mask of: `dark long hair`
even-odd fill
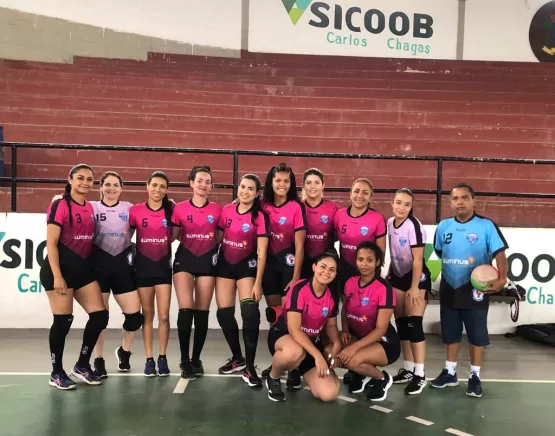
[[[71,207],[71,185],[68,180],[65,186],[63,197],[64,200],[66,201],[69,212],[69,222],[71,228],[73,224],[73,219]],[[82,163],[72,167],[69,173],[69,178],[72,179],[74,174],[80,170],[85,169],[90,170],[93,174],[94,172],[91,166],[86,164]]]
[[[170,202],[167,193],[162,200],[162,205],[164,209],[165,213],[165,217],[167,221],[168,225],[171,221],[173,210],[171,202]],[[165,180],[169,188],[169,179],[167,175],[162,171],[156,171],[151,174],[148,180],[147,184],[150,184],[153,178],[161,178]]]
[[[274,204],[274,200],[273,179],[277,172],[285,172],[289,174],[290,180],[290,188],[288,192],[286,197],[286,201],[295,200],[299,201],[297,190],[296,181],[294,173],[291,167],[288,166],[284,163],[280,163],[279,165],[273,166],[267,174],[264,186],[263,195],[263,199],[266,204]]]
[[[368,241],[363,241],[357,246],[356,253],[357,257],[360,250],[367,249],[373,251],[376,258],[377,265],[375,271],[375,277],[381,276],[382,268],[384,264],[384,254],[380,247],[376,243]],[[379,266],[378,264],[379,261]]]
[[[113,171],[107,171],[101,176],[100,181],[100,186],[102,187],[105,181],[108,177],[115,177],[118,179],[121,186],[123,189],[123,182],[122,178],[117,172]],[[103,194],[101,189],[100,193],[100,197],[102,201],[103,199]]]
[[[393,199],[399,194],[404,194],[409,195],[412,199],[413,203],[410,210],[408,215],[411,216],[413,216],[414,204],[414,195],[413,191],[409,188],[399,188],[395,193]]]
[[[250,173],[245,175],[241,178],[241,182],[244,179],[250,180],[254,182],[256,186],[256,193],[251,210],[251,219],[253,226],[257,220],[259,213],[264,214],[261,203],[259,193],[261,189],[261,184],[260,180],[257,175]]]
[[[196,175],[201,172],[205,172],[209,174],[210,174],[211,179],[211,183],[213,183],[213,177],[210,166],[194,166],[191,170],[189,175],[188,178],[189,181],[193,181],[196,179]]]
[[[308,177],[312,175],[313,175],[317,176],[321,181],[323,185],[324,183],[324,175],[322,171],[317,168],[310,168],[305,171],[303,175],[303,189],[302,187],[301,197],[302,201],[306,201],[307,197],[304,186]]]

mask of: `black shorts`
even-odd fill
[[[387,359],[387,365],[390,365],[396,362],[399,358],[401,354],[401,347],[399,338],[395,329],[390,322],[388,329],[386,333],[377,343],[381,345],[385,352]],[[356,338],[359,340],[362,338]]]
[[[62,275],[69,289],[77,290],[84,287],[89,284],[96,281],[96,280],[89,261],[76,259],[69,262],[68,261],[64,262],[60,259],[60,267]],[[54,276],[47,256],[40,270],[40,280],[43,287],[46,291],[50,291],[54,290]],[[62,258],[61,252],[59,257]]]
[[[102,293],[110,293],[111,290],[114,295],[119,295],[135,291],[137,287],[135,283],[133,263],[133,254],[130,248],[116,256],[112,256],[95,246],[93,250],[92,263],[93,272],[100,286]]]
[[[272,356],[275,354],[275,345],[280,338],[284,336],[289,334],[283,322],[281,326],[279,321],[275,325],[271,327],[268,336],[268,344],[269,350]],[[313,356],[306,352],[306,356],[300,364],[298,370],[302,376],[307,372],[316,367],[315,360]],[[312,341],[313,343],[320,352],[323,353],[323,346],[320,338],[315,338],[317,339]]]
[[[237,281],[246,278],[256,278],[257,272],[257,259],[252,258],[241,261],[236,264],[230,264],[224,256],[220,255],[217,266],[217,277],[235,280]]]
[[[172,276],[167,276],[165,277],[135,277],[135,281],[137,288],[142,288],[153,287],[157,285],[172,285]]]
[[[408,291],[410,289],[412,282],[412,270],[410,272],[401,277],[398,277],[392,273],[389,278],[388,281],[392,287],[404,292]],[[428,298],[428,294],[430,293],[432,286],[431,276],[429,271],[424,271],[421,276],[418,286],[420,290],[426,290],[425,297],[426,301]]]
[[[216,277],[217,273],[218,254],[217,249],[208,252],[200,256],[196,256],[180,245],[176,253],[173,265],[173,274],[181,272],[186,272],[196,277],[205,276],[209,276]]]
[[[286,295],[285,288],[290,281],[292,280],[293,276],[293,268],[288,269],[276,267],[266,267],[264,273],[262,282],[263,294],[266,296],[277,295],[284,296]]]

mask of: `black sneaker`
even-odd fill
[[[122,346],[119,346],[115,351],[116,358],[118,362],[117,368],[119,372],[129,372],[131,368],[130,363],[131,352],[123,350]]]
[[[392,379],[394,384],[402,384],[409,383],[412,379],[414,377],[414,373],[405,369],[406,368],[403,368],[399,369],[398,374],[393,377]]]
[[[262,381],[257,374],[255,368],[246,368],[243,372],[242,377],[243,381],[250,387],[257,388],[262,387]]]
[[[157,375],[156,366],[154,360],[151,358],[146,360],[144,372],[144,376],[149,378],[156,377]]]
[[[349,385],[349,392],[352,393],[362,393],[370,382],[372,381],[372,378],[363,376],[356,375],[352,382]]]
[[[288,377],[286,383],[286,388],[289,390],[298,390],[302,389],[303,385],[302,386],[301,376],[300,372],[296,369],[294,370],[290,370],[288,373]]]
[[[344,376],[343,379],[343,384],[348,385],[350,385],[356,375],[355,373],[349,370],[348,370]]]
[[[467,390],[466,395],[472,397],[481,398],[483,394],[481,383],[481,381],[477,375],[476,374],[472,374],[468,382],[468,386]]]
[[[204,370],[203,365],[201,360],[197,360],[195,361],[191,361],[191,364],[195,377],[200,377],[204,376]]]
[[[159,356],[157,360],[158,370],[158,375],[162,377],[166,377],[170,375],[170,370],[168,365],[168,361],[166,357],[163,357]]]
[[[105,365],[105,360],[102,358],[95,358],[93,366],[94,367],[93,372],[93,374],[97,377],[104,379],[108,377],[108,376]]]
[[[273,401],[278,402],[282,402],[286,400],[285,394],[283,392],[280,379],[273,379],[270,375],[266,379],[266,386],[268,390],[268,398]]]
[[[427,384],[425,377],[414,375],[411,380],[410,382],[404,390],[404,393],[408,395],[416,395],[421,393],[424,388]]]
[[[228,359],[226,364],[219,368],[218,371],[221,374],[231,374],[235,372],[240,372],[245,369],[246,365],[245,359],[243,357],[237,358],[233,357]]]
[[[270,373],[271,373],[272,367],[273,366],[271,366],[266,369],[262,371],[260,376],[263,380],[264,379],[268,378]]]
[[[387,396],[387,392],[393,383],[391,376],[385,371],[383,371],[384,378],[380,380],[375,380],[371,388],[367,394],[367,399],[371,401],[377,402],[385,400]]]
[[[181,378],[187,379],[190,380],[195,380],[196,378],[194,370],[192,365],[190,361],[185,361],[187,362],[181,362],[180,366],[181,372]]]

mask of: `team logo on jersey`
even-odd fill
[[[207,221],[211,224],[213,224],[215,220],[214,217],[215,216],[209,215],[207,217]]]
[[[168,227],[168,223],[167,219],[163,219],[162,221],[162,225],[165,227]]]
[[[251,227],[249,224],[246,223],[242,225],[242,231],[246,233],[246,232],[250,231]]]
[[[286,264],[289,266],[294,266],[295,264],[295,256],[291,254],[287,254],[285,257]]]
[[[473,299],[478,302],[480,302],[484,300],[484,298],[485,294],[482,292],[475,289],[473,289]]]
[[[400,237],[399,239],[399,243],[401,247],[404,247],[407,243],[407,239],[404,237]]]
[[[476,243],[478,240],[479,239],[477,234],[474,233],[470,233],[467,237],[468,242],[472,245]]]
[[[213,266],[216,266],[218,262],[218,253],[215,253],[212,257],[212,262]]]
[[[278,223],[281,225],[283,225],[287,222],[287,218],[282,216],[278,219]]]
[[[369,298],[367,297],[363,297],[361,300],[361,304],[362,306],[366,306],[369,302]]]
[[[322,215],[320,218],[321,223],[324,223],[325,224],[329,222],[329,217],[326,215]]]
[[[252,259],[248,261],[248,267],[251,268],[256,268],[257,266],[257,261],[256,259]]]
[[[133,264],[133,254],[131,251],[127,256],[127,260],[129,265],[132,266]]]
[[[360,233],[364,236],[368,235],[369,231],[368,227],[364,226],[363,225],[360,229]]]
[[[321,311],[322,315],[322,316],[327,317],[329,313],[329,308],[327,307],[323,307]]]
[[[426,279],[426,274],[424,273],[421,274],[420,282],[424,282]]]
[[[120,219],[124,221],[128,221],[128,214],[122,213],[120,213],[119,216]]]

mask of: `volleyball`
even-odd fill
[[[499,278],[499,272],[496,268],[491,265],[485,265],[487,264],[476,267],[472,272],[471,277],[471,283],[474,289],[481,291],[485,290],[489,287],[488,283],[498,278]]]

